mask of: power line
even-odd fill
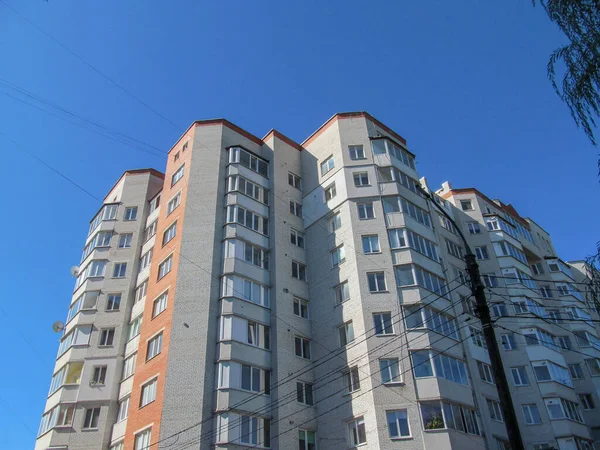
[[[418,331],[420,330],[406,329],[405,331],[396,335],[385,341],[381,344],[369,350],[369,353],[360,354],[351,361],[344,361],[345,363],[344,368],[353,365],[361,360],[365,357],[403,338],[410,332]],[[270,404],[258,411],[252,411],[252,414],[259,414],[264,411],[265,412],[276,407],[279,408],[291,402],[279,403],[283,400],[289,398],[295,398],[296,394],[295,392],[290,392],[277,400],[274,404]],[[340,371],[340,367],[338,367],[322,374],[313,381],[313,386],[328,378],[333,375],[339,375]],[[455,302],[452,302],[450,305],[439,312],[444,312],[449,310],[453,307]],[[223,413],[237,408],[240,404],[229,407],[226,411],[221,411],[218,413]],[[428,305],[426,304],[417,311],[416,311],[405,316],[407,317],[422,310]],[[332,380],[314,389],[315,391],[336,380]],[[214,413],[210,418],[205,420],[201,424],[205,423],[217,416]],[[370,365],[371,361],[370,360],[365,364],[358,367],[359,369]],[[348,346],[335,350],[335,352],[342,350],[348,350]],[[429,330],[438,334],[442,334],[435,330]],[[366,338],[363,342],[364,342],[375,335],[373,335]],[[354,346],[359,343],[353,341],[352,346]],[[371,377],[370,373],[363,372],[369,377]],[[322,358],[330,358],[330,355],[326,355]],[[205,433],[216,433],[212,430]],[[228,424],[232,427],[235,423]],[[238,418],[238,422],[242,421]],[[442,336],[447,338],[447,336],[443,335]],[[460,315],[455,318],[461,317]]]
[[[83,192],[92,198],[102,203],[103,201],[74,181],[69,177],[54,167],[52,166],[36,155],[30,152],[24,147],[1,131],[0,130],[0,135],[6,139],[11,142],[19,149],[24,152],[37,161]],[[0,0],[1,3],[4,0]]]
[[[25,16],[9,5],[4,0],[0,0],[1,3],[24,21],[61,47],[64,50],[87,66],[103,78],[127,94],[135,100],[150,110],[159,117],[168,122],[177,129],[180,129],[177,125],[146,103],[99,69],[62,43]]]

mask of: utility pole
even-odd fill
[[[449,214],[433,199],[432,195],[417,185],[419,190],[453,225],[465,245],[466,253],[465,259],[467,272],[470,277],[472,294],[476,300],[476,310],[482,325],[482,330],[488,351],[497,389],[507,431],[512,450],[524,450],[524,448],[516,414],[495,333],[480,274],[476,257],[473,253],[463,233]]]

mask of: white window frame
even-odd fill
[[[367,159],[364,150],[363,145],[349,145],[348,147],[348,151],[350,159],[353,161],[359,160],[363,160]]]
[[[321,176],[323,176],[330,172],[335,166],[335,162],[333,154],[327,158],[320,164]]]

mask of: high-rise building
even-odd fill
[[[465,248],[456,229],[416,188],[421,185],[454,220],[478,258],[526,449],[586,450],[600,444],[600,348],[597,311],[586,294],[587,266],[582,262],[569,264],[558,258],[547,232],[532,220],[521,217],[511,205],[492,200],[474,188],[454,189],[448,183],[433,191],[417,173],[414,157],[403,138],[365,112],[336,114],[300,145],[273,129],[262,140],[223,119],[194,122],[169,152],[165,176],[151,169],[127,171],[111,190],[91,223],[77,277],[35,450],[149,450],[289,448],[329,450],[362,447],[370,449],[510,449],[493,373],[464,268]]]

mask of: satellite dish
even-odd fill
[[[70,272],[73,277],[77,277],[79,274],[79,266],[72,266],[70,270]]]
[[[57,333],[62,331],[66,328],[65,327],[64,323],[60,321],[57,321],[53,323],[52,327],[53,331]]]

